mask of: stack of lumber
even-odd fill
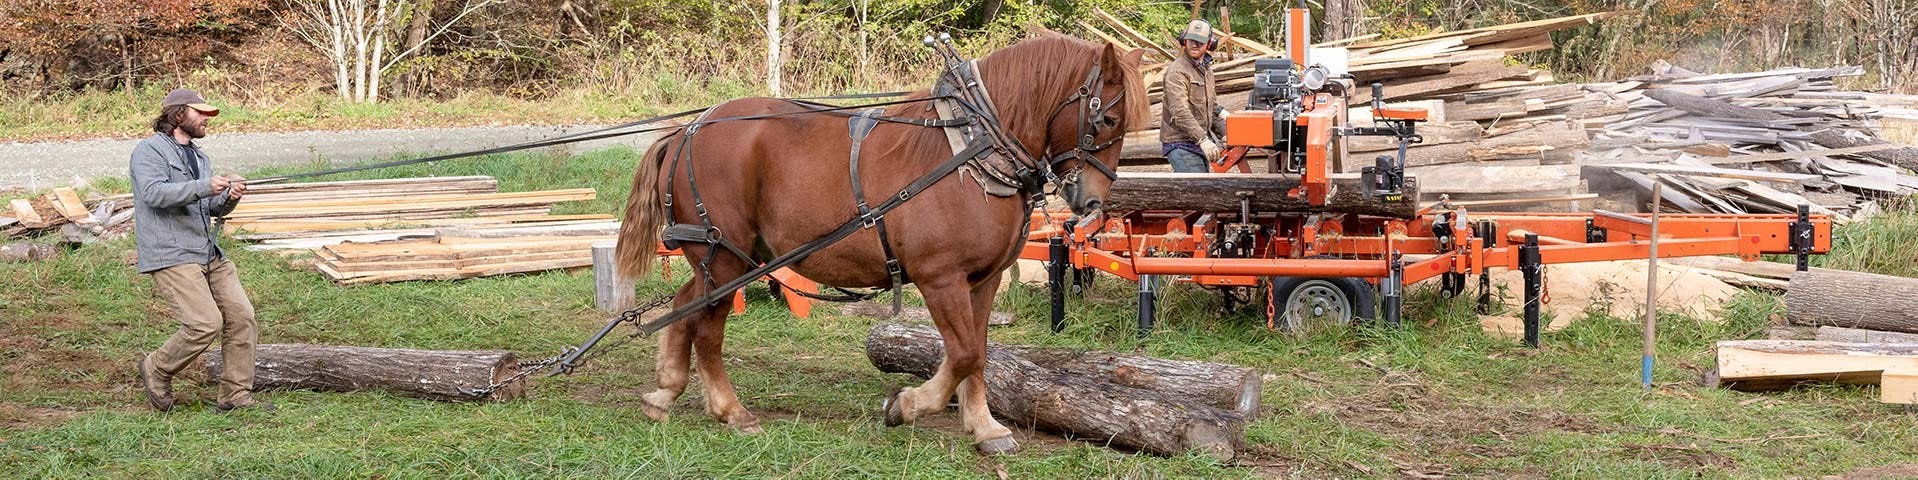
[[[561,202],[591,200],[597,195],[591,188],[524,192],[498,192],[497,180],[489,176],[467,176],[303,183],[252,187],[246,199],[227,216],[226,232],[241,240],[255,242],[247,248],[258,250],[306,250],[348,242],[372,242],[436,236],[440,229],[522,231],[526,229],[568,230],[611,221],[611,215],[551,215],[552,206]]]
[[[306,183],[253,187],[246,200],[227,216],[227,232],[251,244],[248,249],[316,253],[315,269],[342,286],[417,280],[450,280],[591,266],[591,244],[613,239],[619,224],[609,214],[554,215],[549,212],[556,203],[594,199],[592,188],[526,192],[499,192],[494,177],[473,176]]]
[[[618,222],[581,225],[569,235],[536,235],[527,231],[525,237],[511,234],[480,238],[461,236],[470,232],[444,231],[429,238],[365,243],[344,243],[319,247],[316,269],[340,285],[354,285],[419,280],[451,280],[592,266],[592,247],[593,243],[615,240]],[[500,229],[477,231],[483,234],[501,234]]]

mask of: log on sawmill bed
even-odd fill
[[[1194,451],[1229,462],[1243,446],[1247,419],[1236,411],[1215,407],[1200,397],[1122,385],[1110,372],[1097,369],[1078,371],[1066,369],[1082,364],[1070,355],[1058,359],[1060,368],[1053,368],[1030,361],[1016,349],[989,343],[984,375],[988,388],[988,404],[994,414],[1012,420],[1016,425],[1069,434],[1075,437],[1161,455],[1177,455]],[[939,334],[931,327],[880,323],[870,331],[866,345],[869,360],[882,371],[930,378],[944,357]],[[1158,375],[1153,381],[1202,383],[1199,377],[1211,377],[1210,383],[1229,383],[1245,367],[1223,366],[1211,375],[1195,375],[1191,372],[1133,372],[1128,374],[1141,378]],[[1165,361],[1193,366],[1211,364]],[[1113,370],[1126,370],[1123,363]]]
[[[503,401],[524,397],[524,383],[514,382],[488,394],[481,394],[478,390],[517,374],[520,370],[514,353],[506,351],[438,351],[300,344],[261,344],[256,347],[255,390],[298,389],[337,392],[381,390],[401,395],[443,401]],[[224,361],[220,350],[211,350],[201,356],[210,382],[219,378]]]
[[[1122,172],[1111,188],[1105,204],[1106,211],[1117,212],[1156,210],[1211,212],[1238,212],[1240,203],[1238,192],[1253,192],[1251,210],[1262,213],[1347,213],[1402,218],[1414,218],[1417,210],[1418,180],[1407,177],[1403,197],[1396,202],[1363,195],[1359,174],[1333,174],[1330,178],[1332,189],[1324,206],[1312,206],[1303,199],[1288,197],[1287,192],[1300,185],[1300,176],[1285,174],[1203,174]]]

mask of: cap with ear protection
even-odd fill
[[[1192,41],[1205,43],[1208,49],[1216,49],[1218,45],[1218,38],[1213,34],[1213,30],[1210,24],[1204,20],[1198,19],[1193,19],[1188,25],[1178,39],[1184,41]]]

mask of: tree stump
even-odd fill
[[[434,400],[461,402],[480,401],[503,401],[524,397],[524,383],[516,382],[484,395],[477,391],[520,372],[516,356],[510,351],[439,351],[297,344],[261,344],[256,347],[255,390],[298,389],[338,392],[382,390],[401,395]],[[220,350],[212,350],[201,355],[210,382],[219,378],[223,362]]]
[[[1785,299],[1788,321],[1799,325],[1827,326],[1911,333],[1918,333],[1918,279],[1836,270],[1793,273]]]
[[[1045,367],[1021,357],[1014,348],[989,343],[984,377],[988,387],[988,404],[994,413],[1017,424],[1161,455],[1175,455],[1196,451],[1228,462],[1244,444],[1245,419],[1234,411],[1215,407],[1190,396],[1132,387],[1107,381],[1112,375],[1097,370],[1075,371]],[[929,378],[943,359],[943,342],[932,327],[883,324],[873,327],[866,342],[869,360],[882,371]],[[1057,364],[1068,367],[1080,364],[1069,356]],[[1170,375],[1163,378],[1183,378],[1195,376]]]

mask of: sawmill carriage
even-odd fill
[[[1320,324],[1399,323],[1406,286],[1437,277],[1441,296],[1450,298],[1468,290],[1468,275],[1478,275],[1477,300],[1482,314],[1492,308],[1489,274],[1500,267],[1524,272],[1525,341],[1537,345],[1544,265],[1661,257],[1736,255],[1750,262],[1765,254],[1795,254],[1802,270],[1808,255],[1830,250],[1831,220],[1801,206],[1796,215],[1653,215],[1593,211],[1589,213],[1476,213],[1468,208],[1514,202],[1419,201],[1418,179],[1405,176],[1407,146],[1421,142],[1417,127],[1427,118],[1424,110],[1383,105],[1382,84],[1370,84],[1372,126],[1352,126],[1346,106],[1356,88],[1354,77],[1310,58],[1305,9],[1289,12],[1287,58],[1256,60],[1248,110],[1226,113],[1225,153],[1211,163],[1211,174],[1122,173],[1109,191],[1103,220],[1076,220],[1061,212],[1037,212],[1022,258],[1048,262],[1052,329],[1063,329],[1065,291],[1085,288],[1099,271],[1138,283],[1138,331],[1145,336],[1156,322],[1158,293],[1167,281],[1195,284],[1218,292],[1227,311],[1249,304],[1262,311],[1268,328],[1294,331]],[[1398,151],[1363,162],[1357,173],[1346,173],[1346,140],[1356,136],[1386,136],[1398,142]],[[1265,159],[1264,173],[1252,173],[1256,157]]]

